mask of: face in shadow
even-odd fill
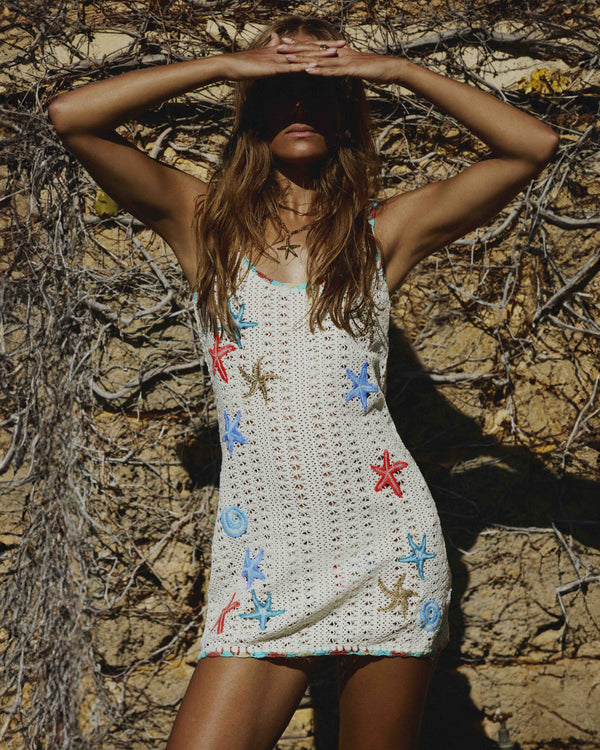
[[[340,80],[302,73],[279,75],[257,80],[252,87],[252,95],[259,121],[259,131],[262,138],[267,141],[276,164],[310,167],[325,160],[336,147],[340,125],[340,113],[339,98],[341,93]],[[317,41],[310,37],[297,36],[298,41]]]

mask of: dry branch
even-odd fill
[[[583,287],[590,280],[591,280],[600,268],[600,251],[590,257],[568,282],[561,287],[549,300],[536,311],[533,322],[536,323],[550,312],[554,312],[564,298]]]
[[[97,186],[60,142],[47,119],[47,104],[57,93],[117,73],[233,50],[249,37],[247,24],[266,24],[275,12],[273,3],[187,0],[182,3],[23,3],[10,0],[3,12],[0,109],[0,172],[3,177],[0,273],[0,486],[3,508],[0,529],[0,745],[40,750],[163,748],[180,696],[165,693],[176,659],[191,667],[204,614],[203,590],[219,466],[214,408],[187,287],[173,255],[135,217],[96,215]],[[514,487],[505,477],[523,471],[519,463],[486,474],[482,445],[503,455],[517,446],[541,475],[543,488],[526,500],[543,508],[552,471],[568,477],[572,461],[583,455],[575,469],[591,483],[594,469],[590,458],[599,411],[597,371],[600,319],[598,308],[597,193],[600,148],[597,122],[598,20],[589,4],[536,3],[524,13],[518,4],[479,3],[453,4],[365,4],[348,1],[307,5],[357,36],[362,47],[407,57],[444,74],[485,89],[544,120],[563,137],[555,162],[492,221],[423,262],[395,297],[391,316],[412,342],[393,365],[400,419],[406,419],[408,448],[421,445],[436,454],[428,470],[452,547],[468,558],[470,545],[481,535],[554,534],[576,572],[556,587],[557,617],[563,616],[562,647],[576,642],[568,594],[598,585],[598,574],[547,519],[501,516]],[[487,154],[483,144],[424,100],[392,87],[367,87],[377,123],[377,148],[383,153],[385,194],[413,189],[462,170]],[[214,163],[227,129],[228,104],[214,90],[190,92],[129,122],[132,142],[150,155],[195,173]],[[565,426],[553,432],[544,423],[534,429],[531,402],[549,394],[561,399]],[[539,68],[561,70],[570,79],[565,88],[525,90],[518,82]],[[488,495],[495,494],[497,515],[482,529]],[[549,421],[553,406],[538,409]]]

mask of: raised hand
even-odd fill
[[[301,69],[308,73],[327,77],[332,76],[342,76],[359,77],[371,82],[388,83],[398,81],[404,60],[400,58],[357,51],[349,47],[344,40],[322,42],[318,40],[296,42],[290,38],[284,37],[281,44],[277,45],[277,52],[288,60],[290,65],[303,65]]]
[[[304,60],[295,61],[280,53],[280,47],[283,40],[273,31],[270,42],[267,46],[245,50],[240,52],[223,54],[221,58],[226,79],[237,81],[262,78],[280,74],[286,74],[305,71],[307,64]],[[334,55],[337,49],[346,43],[341,39],[339,42],[330,42],[323,48],[323,43],[316,42],[309,45],[304,44],[303,47],[309,47],[311,52],[311,61],[318,61]]]

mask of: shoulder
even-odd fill
[[[155,228],[171,248],[176,256],[190,285],[195,282],[197,269],[196,233],[195,218],[200,215],[207,192],[207,185],[193,178],[182,181],[177,208]]]
[[[435,192],[434,183],[388,197],[375,204],[374,216],[377,235],[386,254],[390,253],[395,246],[401,244],[411,220],[427,200],[430,193]]]
[[[379,202],[371,215],[374,234],[383,260],[391,294],[399,286],[414,264],[411,246],[413,239],[410,229],[414,222],[416,216],[426,203],[427,194],[432,185],[427,185],[419,188],[396,194]]]

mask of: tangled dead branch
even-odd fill
[[[2,498],[0,537],[0,657],[4,679],[0,691],[0,745],[33,748],[162,748],[183,686],[168,682],[173,659],[192,664],[201,623],[219,464],[214,409],[187,288],[170,250],[142,224],[113,206],[55,135],[45,108],[55,94],[103,77],[243,47],[254,30],[273,15],[273,3],[204,1],[47,3],[10,1],[2,15],[0,171],[6,180],[1,205],[0,350],[0,491]],[[524,10],[504,2],[452,4],[321,2],[276,4],[277,11],[300,10],[325,14],[351,36],[357,46],[399,55],[481,88],[543,119],[561,135],[561,148],[553,163],[493,220],[425,261],[395,297],[392,318],[413,343],[400,357],[388,393],[406,427],[408,439],[437,495],[451,545],[465,554],[486,523],[507,535],[526,529],[553,528],[564,550],[572,549],[556,525],[539,507],[550,483],[576,478],[583,494],[591,492],[598,453],[599,224],[598,9],[591,3],[537,3]],[[457,123],[404,89],[371,85],[368,92],[377,123],[377,144],[386,161],[383,175],[386,194],[446,178],[489,154],[484,145]],[[152,156],[204,177],[215,163],[230,119],[225,87],[211,86],[166,103],[120,126],[119,133]],[[503,504],[504,478],[492,492],[500,457],[482,455],[482,445],[503,457],[507,450],[526,451],[543,488],[527,500],[538,514]],[[557,616],[563,616],[562,647],[577,647],[566,594],[598,583],[598,574],[579,557],[575,579],[556,585]],[[431,381],[439,387],[435,398],[425,388]]]

